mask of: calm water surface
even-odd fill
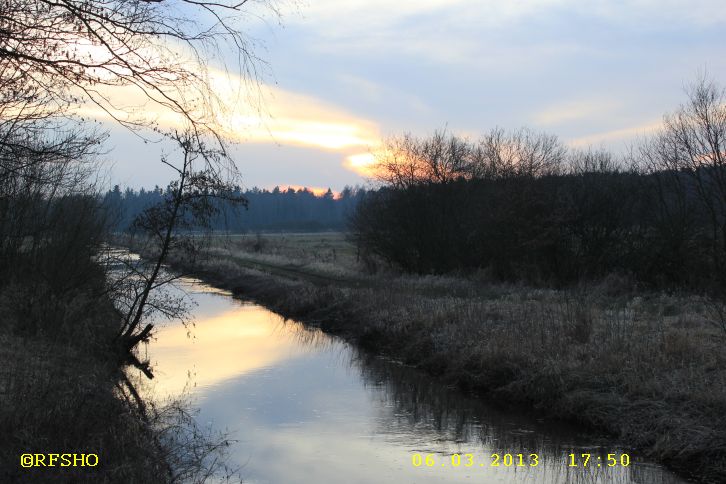
[[[230,465],[241,467],[241,475],[249,483],[371,483],[512,482],[557,483],[565,482],[670,483],[685,482],[662,468],[641,458],[614,441],[599,439],[571,427],[531,418],[521,412],[506,412],[467,397],[410,368],[383,359],[363,355],[341,340],[284,319],[258,305],[237,301],[229,295],[189,279],[183,283],[197,305],[193,310],[194,326],[169,325],[160,330],[148,349],[156,377],[149,388],[156,398],[188,392],[199,411],[198,422],[229,434],[236,441],[229,455]],[[608,453],[632,455],[630,466],[610,468],[606,465]],[[589,468],[567,466],[569,453],[591,453]],[[512,466],[493,467],[493,453],[513,455]],[[460,465],[454,468],[456,453],[462,454]],[[412,464],[419,454],[423,462],[418,468]],[[537,454],[538,465],[531,468],[534,458],[529,454]],[[521,467],[517,454],[523,454]]]

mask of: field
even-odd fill
[[[219,286],[229,288],[242,297],[254,299],[287,317],[299,319],[351,340],[372,351],[385,354],[440,377],[445,383],[501,401],[524,403],[541,413],[606,431],[676,469],[707,482],[722,482],[726,474],[726,337],[722,322],[723,306],[696,295],[655,293],[637,289],[631,280],[614,274],[596,283],[558,290],[492,281],[484,271],[464,277],[406,276],[378,264],[376,274],[369,274],[356,259],[356,251],[340,233],[217,237],[193,266],[183,266],[180,260],[171,263]]]
[[[248,234],[216,236],[211,239],[211,248],[216,249],[226,249],[237,256],[260,262],[268,262],[272,265],[293,265],[318,270],[324,273],[328,272],[337,273],[344,271],[354,276],[359,270],[356,247],[348,241],[342,232],[323,232],[321,233],[290,233]]]

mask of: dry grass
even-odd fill
[[[358,342],[362,346],[412,364],[466,390],[528,404],[547,414],[607,431],[665,463],[705,481],[722,482],[726,477],[726,335],[713,320],[713,304],[697,296],[635,292],[627,279],[613,276],[601,282],[561,291],[495,283],[482,274],[469,277],[419,277],[387,275],[367,276],[345,265],[336,269],[347,277],[321,281],[310,243],[294,251],[286,246],[291,239],[266,245],[275,249],[246,252],[246,244],[212,248],[213,258],[199,260],[194,267],[185,267],[202,278],[260,302],[287,317],[299,319]],[[316,273],[315,278],[291,277],[262,267],[251,268],[238,261],[255,257],[282,266],[292,263]],[[283,254],[295,254],[293,261]]]
[[[359,276],[357,251],[353,245],[346,240],[344,234],[337,232],[325,232],[323,233],[294,233],[220,236],[212,239],[210,249],[226,256],[241,255],[248,259],[272,264],[304,267],[310,270],[340,276]]]

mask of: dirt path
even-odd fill
[[[338,287],[351,287],[356,288],[373,287],[371,281],[360,278],[334,276],[313,271],[308,268],[304,265],[286,264],[275,264],[261,261],[239,256],[231,256],[230,259],[237,264],[244,267],[291,279],[302,280],[307,281],[318,286],[323,286],[334,285]]]
[[[506,292],[501,290],[493,291],[490,286],[482,286],[475,292],[468,283],[462,286],[448,287],[405,283],[395,278],[382,276],[374,277],[358,276],[354,274],[344,275],[334,275],[316,271],[305,264],[279,263],[273,263],[237,255],[232,255],[227,258],[241,267],[260,271],[272,275],[294,280],[306,281],[318,287],[330,286],[363,289],[383,289],[403,294],[416,295],[432,299],[447,297],[462,297],[466,298],[479,297],[499,298]]]

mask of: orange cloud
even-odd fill
[[[342,165],[360,174],[364,163],[358,154],[377,144],[380,138],[379,129],[376,123],[354,115],[314,97],[266,85],[251,87],[240,76],[232,76],[217,70],[210,70],[209,81],[215,96],[210,99],[211,105],[207,106],[217,130],[232,141],[291,145],[316,148],[340,153]],[[111,121],[115,118],[127,121],[139,116],[164,128],[183,128],[186,122],[181,115],[147,99],[141,92],[132,87],[115,87],[103,93],[117,109],[108,112],[90,103],[80,107],[77,111],[79,115],[104,121]]]
[[[350,155],[346,157],[343,166],[363,176],[368,177],[373,176],[374,167],[376,162],[376,158],[374,154],[370,152],[365,153],[361,153]]]

